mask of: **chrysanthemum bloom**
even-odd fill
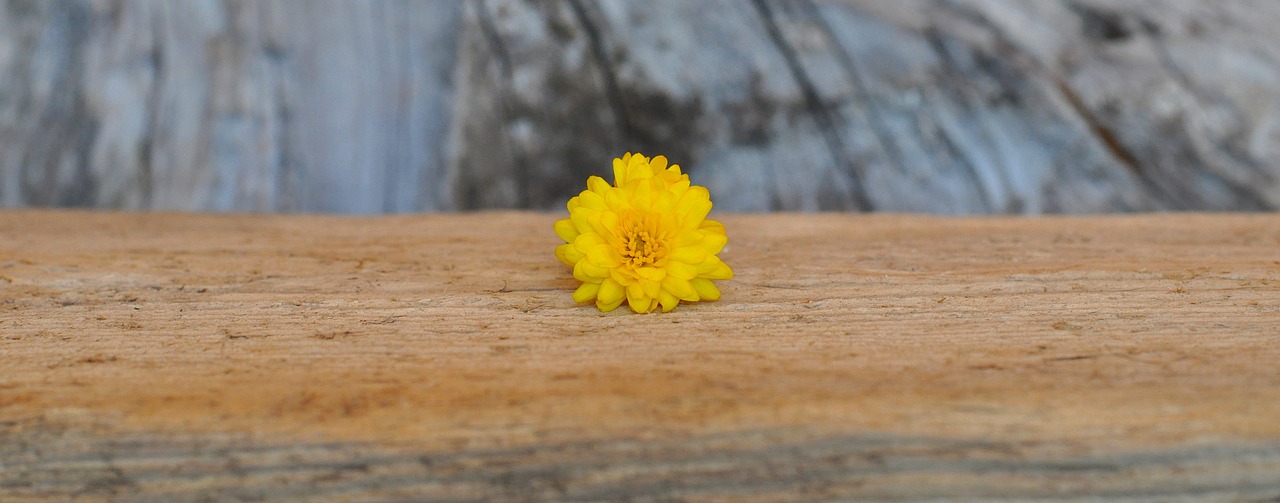
[[[713,206],[706,187],[691,185],[688,176],[663,156],[651,158],[629,153],[613,161],[614,185],[592,175],[587,181],[587,189],[567,202],[570,218],[557,221],[553,230],[567,243],[556,248],[555,256],[573,268],[573,276],[583,283],[572,295],[576,302],[593,302],[603,312],[613,311],[625,300],[636,313],[648,313],[661,306],[663,312],[671,311],[682,301],[718,300],[722,294],[712,280],[727,280],[733,276],[733,271],[716,256],[727,242],[724,225],[705,218]]]

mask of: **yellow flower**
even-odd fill
[[[567,202],[570,218],[557,221],[553,230],[567,243],[556,247],[555,256],[573,269],[573,276],[583,284],[572,294],[576,302],[593,302],[603,312],[613,311],[625,300],[636,313],[648,313],[661,306],[663,312],[672,311],[681,301],[718,300],[721,292],[711,280],[727,280],[733,276],[733,271],[716,256],[727,242],[724,226],[720,222],[705,219],[712,207],[707,188],[693,185],[677,165],[668,166],[665,156],[648,157],[629,153],[613,161],[614,185],[597,176],[587,179],[587,189]]]

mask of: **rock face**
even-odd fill
[[[952,214],[1090,212],[1182,209],[1263,210],[1280,208],[1280,34],[1280,3],[1269,0],[1206,2],[1171,0],[920,0],[904,1],[733,0],[395,1],[6,1],[0,4],[0,205],[227,211],[320,211],[370,213],[509,207],[556,208],[583,187],[586,175],[608,173],[609,159],[627,150],[667,155],[709,188],[720,209],[748,211],[789,210],[906,211]]]

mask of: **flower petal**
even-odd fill
[[[725,264],[717,260],[718,264],[715,268],[708,272],[703,272],[699,274],[699,278],[722,280],[732,279],[733,275],[733,271]]]
[[[688,263],[672,260],[667,262],[666,267],[667,274],[670,275],[675,276],[681,279],[688,280],[695,278],[698,274],[698,270],[695,266]]]
[[[695,289],[691,286],[690,281],[678,278],[674,276],[668,275],[661,283],[662,289],[670,293],[674,296],[682,300],[691,301],[695,301],[700,300]]]
[[[572,243],[577,237],[579,234],[571,219],[562,219],[555,222],[553,229],[558,236],[567,243]]]
[[[679,303],[680,300],[672,294],[664,290],[659,292],[658,300],[662,308],[662,312],[669,312],[675,308]]]
[[[629,152],[621,158],[615,158],[613,161],[614,185],[620,187],[626,181],[627,171],[627,163],[631,155]]]
[[[719,299],[721,295],[720,291],[718,289],[710,280],[698,278],[690,281],[691,285],[698,294],[701,300],[710,301],[714,301]]]
[[[669,259],[690,264],[698,264],[706,260],[708,253],[705,248],[696,246],[686,246],[682,247],[678,247],[670,253]]]
[[[669,191],[678,196],[683,195],[691,185],[691,183],[687,175],[680,175],[679,170],[677,165],[675,173],[676,175],[673,179],[668,188]]]
[[[622,286],[612,279],[605,279],[600,285],[597,295],[597,301],[607,304],[616,304],[621,302],[625,297],[625,292]]]
[[[700,243],[701,248],[710,254],[718,254],[727,243],[727,237],[722,234],[707,233]]]
[[[645,297],[653,299],[656,299],[661,291],[661,285],[659,281],[645,280],[640,282]]]
[[[579,303],[583,303],[591,301],[596,298],[601,287],[601,283],[584,283],[573,293],[573,300]]]
[[[628,164],[628,173],[627,171],[628,182],[636,180],[640,180],[652,178],[654,173],[650,165],[649,159],[645,156],[636,152],[632,156]]]
[[[602,312],[610,312],[614,310],[621,305],[623,299],[621,298],[614,302],[606,303],[598,299],[597,298],[596,305],[597,309]]]
[[[684,232],[679,232],[675,240],[675,246],[677,247],[698,246],[704,238],[704,234],[695,230],[694,231]]]
[[[627,287],[627,301],[632,310],[638,313],[646,313],[651,311],[651,299],[645,296],[643,287],[638,283]]]
[[[707,259],[696,266],[699,273],[699,277],[710,279],[730,279],[732,276],[732,270],[726,265],[715,255],[708,255]],[[727,275],[727,277],[719,277]]]
[[[590,176],[587,181],[588,191],[602,195],[610,189],[610,184],[602,178],[598,176]]]
[[[577,231],[582,234],[591,233],[595,232],[588,219],[593,210],[575,208],[570,211],[570,219]]]
[[[603,210],[607,209],[605,200],[601,193],[590,191],[583,191],[578,198],[578,208],[587,208],[597,210]],[[598,179],[600,177],[592,177]]]
[[[722,223],[714,220],[703,220],[699,227],[699,229],[715,234],[722,235],[726,235],[726,229]]]
[[[650,166],[653,172],[656,173],[661,172],[666,170],[668,164],[668,160],[665,156],[661,155],[657,155],[650,160]]]
[[[710,210],[712,205],[709,198],[709,193],[706,188],[699,186],[692,186],[680,199],[677,204],[676,214],[688,220],[696,222],[692,227],[697,228]]]
[[[647,180],[639,180],[634,185],[634,191],[631,196],[633,204],[643,208],[653,207],[652,184]]]
[[[619,267],[622,263],[622,257],[615,248],[607,244],[598,244],[591,247],[586,253],[586,257],[593,265],[604,268],[612,268]]]
[[[629,286],[637,281],[637,279],[628,275],[629,271],[630,270],[619,267],[610,270],[610,278],[612,279],[624,287]]]
[[[580,252],[573,244],[563,244],[555,248],[555,256],[562,262],[567,265],[572,267],[576,265],[577,262],[585,258],[585,255]]]
[[[585,282],[599,281],[609,276],[609,270],[605,268],[599,267],[591,264],[589,260],[580,260],[574,266],[574,277],[580,281]]]
[[[644,279],[655,282],[659,282],[667,275],[665,270],[652,267],[641,267],[636,270],[637,275]]]

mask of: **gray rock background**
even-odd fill
[[[471,0],[59,0],[4,0],[0,2],[0,207],[60,206],[152,210],[374,213],[520,207],[553,209],[582,188],[588,174],[609,174],[610,158],[629,150],[669,156],[710,189],[719,210],[911,211],[947,214],[1094,212],[1165,210],[1275,210],[1280,205],[1280,3],[1273,0],[696,0]]]

